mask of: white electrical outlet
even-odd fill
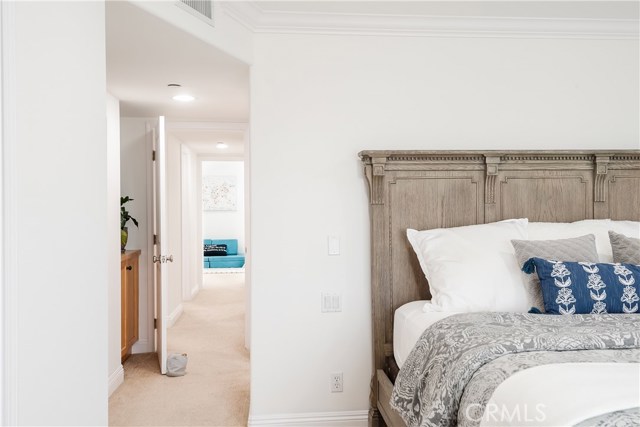
[[[332,393],[339,392],[343,392],[343,373],[341,372],[336,372],[331,374],[330,375],[330,381],[331,391]]]

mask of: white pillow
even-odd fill
[[[529,238],[532,240],[550,240],[572,238],[579,237],[588,234],[594,234],[596,238],[596,247],[600,261],[604,263],[613,263],[613,257],[611,245],[609,240],[608,231],[611,230],[629,237],[636,238],[640,238],[640,222],[632,221],[613,221],[609,219],[599,219],[595,220],[585,220],[568,223],[556,223],[530,222],[528,226]]]
[[[529,308],[527,297],[511,240],[518,239],[527,239],[527,219],[513,219],[495,223],[420,231],[408,229],[407,235],[430,286],[432,297],[431,311],[458,311],[463,312],[486,311],[495,311],[526,312]]]

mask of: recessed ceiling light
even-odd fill
[[[216,145],[217,148],[220,149],[224,149],[228,148],[228,144],[227,144],[223,142],[218,142]]]
[[[176,95],[172,97],[173,100],[183,102],[189,102],[194,100],[196,98],[192,96],[187,94],[179,94],[181,95]]]

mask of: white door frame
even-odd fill
[[[251,167],[251,137],[249,127],[247,127],[244,137],[244,163],[245,215],[245,346],[247,350],[251,351],[252,297],[252,273],[251,226]]]
[[[0,2],[0,55],[0,134],[2,151],[0,149],[0,185],[2,193],[0,199],[0,274],[2,282],[2,291],[0,295],[0,340],[1,344],[0,361],[0,424],[4,426],[17,425],[18,390],[17,386],[18,360],[18,261],[16,251],[7,249],[16,247],[18,225],[17,224],[15,184],[16,178],[15,160],[17,147],[16,134],[17,121],[15,115],[16,96],[15,92],[16,82],[15,57],[15,2]]]
[[[152,212],[154,227],[154,232],[157,237],[157,242],[155,242],[152,263],[155,267],[154,274],[155,308],[154,312],[156,321],[155,348],[158,355],[160,370],[163,375],[167,373],[167,332],[169,320],[168,305],[168,286],[169,280],[168,261],[173,262],[173,258],[169,253],[169,245],[167,197],[168,193],[167,184],[167,142],[165,128],[165,116],[160,116],[154,133],[154,168],[155,172],[152,184],[154,197],[154,208]],[[166,256],[169,260],[165,261]]]

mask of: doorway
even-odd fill
[[[244,194],[245,190],[244,179],[244,161],[228,160],[203,160],[199,163],[201,167],[202,197],[202,238],[213,243],[220,242],[220,252],[211,251],[204,259],[203,280],[213,274],[229,274],[244,271],[245,253],[245,217]]]
[[[220,155],[215,144],[226,133],[238,133],[243,145],[241,151],[226,150],[225,161],[243,161],[249,106],[249,66],[128,2],[106,2],[107,54],[107,87],[111,95],[118,100],[120,116],[120,193],[134,199],[128,206],[132,215],[139,220],[139,227],[129,230],[128,248],[141,250],[139,286],[139,337],[124,367],[128,377],[125,382],[119,358],[110,346],[109,374],[117,388],[110,399],[110,409],[125,415],[125,420],[114,416],[120,426],[135,424],[134,418],[145,412],[143,404],[150,408],[161,387],[183,381],[191,383],[195,378],[213,375],[201,391],[202,396],[217,394],[220,383],[211,370],[226,353],[212,348],[200,354],[191,349],[185,379],[168,378],[157,373],[157,363],[148,363],[147,357],[155,352],[153,264],[154,232],[151,219],[153,158],[148,130],[161,115],[166,116],[168,148],[167,152],[168,182],[167,188],[170,252],[174,261],[169,267],[169,351],[181,352],[188,345],[172,332],[180,333],[181,323],[202,314],[203,276],[202,194],[200,178],[202,158]],[[201,344],[222,341],[210,335],[216,326],[196,323],[182,331]],[[150,382],[139,388],[135,399],[124,399],[137,372]],[[165,409],[190,411],[195,398],[188,401],[177,398],[178,407],[172,405]],[[114,315],[108,327],[115,332],[119,328],[118,316]],[[179,97],[184,91],[194,96],[189,104]],[[242,294],[240,303],[231,305],[247,307],[247,298]],[[238,342],[244,344],[245,334],[241,324]],[[166,405],[158,404],[154,413],[160,414]],[[242,250],[247,245],[248,233],[243,237]],[[196,425],[212,424],[203,418]],[[212,318],[211,321],[225,322],[224,318]],[[108,308],[115,313],[117,309],[114,303]],[[248,361],[245,381],[248,389]],[[204,298],[212,304],[217,298]],[[218,313],[221,308],[208,311]],[[225,403],[221,407],[233,408]]]
[[[189,387],[196,387],[188,377],[190,373],[201,381],[198,396],[182,403],[189,411],[189,416],[204,417],[201,423],[211,425],[223,422],[218,416],[241,417],[248,415],[249,377],[249,353],[245,345],[246,288],[243,268],[220,269],[214,274],[205,274],[203,266],[203,241],[205,236],[238,241],[238,252],[244,256],[248,238],[244,227],[248,216],[244,161],[242,156],[222,156],[203,151],[195,136],[203,137],[202,129],[195,132],[182,122],[167,122],[166,155],[167,183],[166,190],[168,226],[167,240],[174,262],[167,266],[169,279],[168,308],[167,353],[187,353],[189,358],[186,381]],[[128,378],[110,399],[110,415],[114,425],[135,425],[145,419],[158,421],[174,415],[168,413],[158,418],[165,408],[155,398],[173,394],[176,380],[159,375],[155,353],[135,350],[124,366]],[[222,178],[233,185],[234,194],[221,209],[205,211],[203,204],[203,184],[208,176]],[[219,405],[204,405],[199,398],[210,399],[212,395],[219,397]],[[153,293],[148,292],[147,317],[152,314]],[[137,124],[139,119],[122,119],[124,127]],[[220,138],[215,136],[208,145],[215,150]],[[237,390],[236,394],[216,394],[225,389]],[[238,131],[238,141],[244,141],[244,131]],[[154,407],[153,413],[146,412],[148,407]],[[136,394],[135,400],[130,394],[133,389]],[[214,280],[203,281],[203,276]],[[225,373],[218,370],[225,366]]]

